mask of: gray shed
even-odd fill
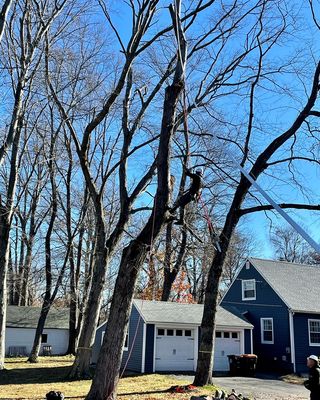
[[[196,367],[202,315],[203,311],[203,305],[153,301],[134,300],[128,330],[126,346],[123,350],[122,366],[129,370],[144,373],[163,371],[194,371]],[[225,371],[229,370],[228,354],[252,353],[252,325],[243,316],[234,314],[222,307],[218,307],[214,360],[214,371]],[[96,337],[92,353],[92,363],[96,363],[98,358],[107,321],[97,328]],[[129,360],[127,355],[131,352]]]
[[[23,356],[28,355],[31,351],[40,312],[40,307],[8,306],[7,313],[5,343],[6,349],[6,356]],[[42,346],[51,346],[52,354],[57,355],[61,355],[66,353],[68,348],[69,334],[69,310],[61,308],[52,308],[48,315],[42,337]]]

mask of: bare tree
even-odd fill
[[[18,170],[18,164],[20,148],[20,139],[23,126],[25,122],[24,115],[33,82],[35,78],[42,55],[41,42],[45,33],[61,11],[65,3],[57,3],[52,7],[47,3],[41,5],[30,0],[16,2],[9,21],[7,30],[5,34],[6,39],[4,49],[6,53],[6,60],[5,67],[8,71],[12,84],[13,104],[8,131],[0,148],[0,166],[4,161],[11,146],[12,147],[10,157],[10,174],[7,187],[6,199],[1,198],[0,205],[1,211],[0,216],[1,220],[0,237],[0,359],[0,369],[3,369],[4,356],[6,308],[7,295],[6,290],[6,279],[9,259],[10,237],[10,232],[13,218]]]
[[[259,211],[273,210],[272,206],[268,204],[261,204],[247,208],[244,204],[250,197],[251,184],[245,176],[241,175],[232,194],[232,199],[223,226],[220,236],[221,251],[214,256],[209,272],[205,296],[205,304],[201,327],[201,338],[199,350],[197,370],[194,382],[195,385],[204,385],[211,381],[212,377],[213,357],[213,348],[215,325],[215,320],[220,282],[223,271],[223,267],[234,230],[242,216]],[[296,158],[293,148],[297,138],[302,135],[302,128],[304,124],[308,126],[308,121],[319,114],[315,108],[319,90],[319,82],[320,64],[317,65],[313,75],[313,81],[307,99],[289,128],[283,132],[272,137],[264,149],[254,156],[250,151],[250,144],[252,139],[255,104],[255,94],[258,83],[262,78],[262,61],[268,52],[261,43],[261,36],[264,32],[263,23],[263,13],[269,2],[262,2],[260,16],[258,22],[259,29],[257,37],[259,52],[260,53],[256,78],[252,80],[249,101],[249,114],[246,137],[241,148],[242,156],[239,164],[243,166],[247,163],[251,164],[249,173],[255,180],[259,179],[263,174],[267,174],[267,169],[279,164],[292,163]],[[281,203],[279,207],[286,208],[312,210],[319,210],[317,205],[309,204]],[[281,149],[289,155],[278,160],[274,160],[277,156],[277,151]],[[305,157],[306,161],[314,162],[312,157]],[[293,145],[285,147],[291,140]],[[238,142],[233,140],[233,143],[239,144]]]
[[[148,97],[141,102],[141,106],[132,123],[128,120],[129,114],[133,81],[132,63],[135,58],[144,48],[148,48],[147,43],[139,48],[142,37],[147,31],[150,26],[158,1],[145,1],[139,8],[138,12],[133,7],[133,34],[125,50],[120,38],[120,45],[124,51],[125,61],[115,87],[109,95],[101,110],[91,121],[84,130],[81,144],[71,123],[67,111],[60,100],[48,74],[49,87],[61,114],[71,133],[80,162],[81,167],[95,211],[96,225],[95,238],[96,236],[92,283],[84,316],[83,325],[79,341],[78,349],[71,376],[85,376],[89,375],[90,349],[94,340],[96,326],[98,321],[103,290],[108,263],[118,244],[123,234],[130,217],[135,200],[153,176],[156,166],[155,160],[128,195],[127,184],[127,159],[138,150],[156,140],[158,136],[154,137],[130,150],[131,143],[145,113],[151,102],[158,93],[163,84],[172,72],[172,60]],[[103,176],[99,188],[93,176],[88,163],[88,156],[90,145],[90,139],[93,133],[106,118],[110,117],[111,111],[125,84],[127,84],[123,106],[122,129],[123,141],[120,159],[113,166],[107,165],[103,172]],[[103,201],[106,182],[119,167],[120,212],[114,230],[110,232],[110,228],[106,222]],[[108,21],[109,17],[106,9],[102,6]]]
[[[310,259],[311,251],[310,246],[306,244],[304,240],[293,228],[289,227],[276,227],[271,234],[271,241],[274,247],[276,257],[280,260],[291,262],[302,263],[308,263]]]
[[[7,18],[10,8],[12,4],[12,0],[5,0],[2,6],[0,13],[0,42],[1,42],[3,35],[5,27],[6,21],[7,23]]]
[[[155,197],[153,209],[148,221],[139,234],[123,251],[118,275],[115,286],[107,327],[98,361],[94,378],[87,399],[105,398],[112,399],[116,398],[116,394],[123,347],[126,329],[129,319],[136,281],[140,270],[154,239],[158,236],[166,221],[170,189],[170,144],[175,127],[176,119],[176,106],[184,85],[184,75],[186,59],[186,43],[180,22],[177,18],[180,13],[180,3],[176,2],[176,8],[169,6],[178,41],[180,45],[175,72],[172,84],[166,88],[163,109],[163,113],[158,152],[156,157],[157,173],[157,191]]]

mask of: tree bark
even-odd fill
[[[45,239],[45,270],[46,284],[43,304],[41,310],[37,326],[32,349],[27,361],[33,363],[37,362],[41,347],[41,339],[47,316],[58,291],[67,263],[70,247],[67,247],[67,253],[53,292],[52,291],[52,261],[51,240],[58,209],[58,196],[55,178],[55,146],[61,125],[56,132],[52,133],[50,147],[48,163],[48,168],[50,177],[51,191],[52,191],[50,204],[51,212]],[[51,116],[52,128],[53,126],[53,115],[51,112]]]
[[[96,227],[96,239],[94,257],[94,270],[103,271],[105,272],[99,277],[94,273],[89,296],[85,309],[83,319],[86,325],[85,329],[82,329],[79,340],[76,357],[69,375],[70,378],[90,377],[90,365],[91,349],[94,342],[96,328],[98,323],[100,311],[103,290],[104,286],[107,267],[108,251],[105,246],[105,242],[106,236],[104,224]]]
[[[186,43],[180,26],[176,25],[182,49],[177,63],[176,70],[172,85],[166,88],[163,110],[163,114],[157,159],[157,178],[158,184],[152,212],[149,220],[136,239],[131,241],[129,245],[124,249],[114,290],[108,322],[93,381],[86,400],[116,399],[123,347],[138,274],[145,260],[154,240],[159,234],[166,221],[170,191],[170,143],[175,127],[176,106],[184,85],[184,71],[186,59]],[[172,18],[176,18],[173,9],[170,7]]]
[[[5,1],[0,12],[0,42],[1,42],[3,35],[5,27],[7,16],[11,6],[12,2],[12,0],[5,0]]]
[[[39,317],[35,334],[35,336],[32,349],[27,362],[36,363],[38,362],[38,356],[40,355],[42,334],[44,329],[47,316],[49,312],[51,306],[50,299],[50,294],[48,298],[44,300],[40,313],[40,317]]]
[[[7,272],[9,260],[10,248],[10,233],[14,207],[14,199],[16,191],[17,175],[17,162],[19,150],[21,127],[21,121],[19,117],[19,122],[17,122],[18,129],[13,142],[11,158],[10,173],[7,194],[7,200],[5,205],[2,204],[2,200],[0,195],[0,370],[4,369],[5,347],[6,310],[7,302]]]
[[[238,223],[242,212],[241,207],[252,184],[242,174],[237,187],[219,239],[220,239],[221,252],[217,252],[214,257],[210,269],[205,294],[204,311],[201,326],[201,336],[199,349],[197,369],[194,381],[195,386],[203,386],[212,382],[213,358],[216,308],[218,299],[219,287],[223,266],[234,230]],[[305,120],[310,115],[317,98],[319,89],[319,85],[320,63],[318,63],[314,76],[311,92],[305,106],[296,118],[290,128],[272,141],[260,154],[251,168],[250,175],[257,179],[265,171],[268,166],[268,161],[278,149],[292,137],[296,134]]]
[[[163,290],[162,294],[161,301],[168,301],[170,296],[173,284],[183,264],[185,258],[187,243],[187,232],[185,227],[183,225],[182,232],[182,240],[180,246],[179,251],[176,262],[171,270],[172,259],[171,261],[172,245],[172,233],[171,235],[172,227],[171,221],[167,226],[166,239],[166,250],[164,266],[164,277]]]
[[[0,327],[1,331],[0,340],[0,370],[4,369],[5,347],[5,339],[6,317],[7,295],[7,280],[6,282],[7,267],[9,259],[9,237],[11,224],[6,221],[5,215],[6,210],[1,207],[0,210],[1,215],[0,222]]]

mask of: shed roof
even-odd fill
[[[6,327],[25,328],[36,328],[40,314],[41,308],[39,307],[12,306],[11,306],[8,306],[7,313]],[[46,320],[45,329],[69,329],[69,310],[65,308],[51,308],[48,315]]]
[[[146,323],[160,323],[164,324],[168,323],[177,324],[188,324],[200,326],[204,307],[202,304],[188,304],[172,302],[151,301],[139,300],[134,300],[134,304]],[[218,327],[230,327],[251,329],[254,326],[248,322],[244,317],[232,313],[219,305],[217,312],[216,319],[216,323]]]
[[[294,263],[254,258],[249,258],[250,262],[291,310],[298,312],[315,313],[320,313],[320,294],[319,290],[320,284],[320,266]]]

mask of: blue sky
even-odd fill
[[[296,14],[295,19],[299,19],[297,25],[299,29],[291,33],[280,45],[275,47],[272,54],[275,60],[288,59],[291,54],[298,54],[298,58],[293,60],[293,64],[289,73],[281,78],[283,87],[290,92],[291,98],[284,89],[282,95],[272,93],[271,87],[265,91],[261,88],[257,102],[257,110],[263,114],[265,110],[265,104],[274,104],[274,109],[272,115],[261,115],[261,121],[269,125],[270,135],[266,140],[263,134],[260,138],[257,132],[254,142],[256,154],[268,144],[273,136],[289,127],[306,98],[304,92],[309,89],[314,68],[320,54],[319,47],[319,34],[312,21],[310,11],[306,2],[295,1],[295,7]],[[309,190],[310,199],[300,193],[293,185],[289,184],[290,174],[282,175],[283,173],[275,172],[275,179],[269,178],[259,179],[259,183],[276,201],[283,202],[304,202],[319,203],[319,182],[320,172],[319,168],[312,167],[304,162],[296,162],[295,166],[300,175],[299,180],[305,183]],[[268,219],[264,213],[260,212],[244,217],[240,224],[241,230],[250,232],[259,244],[256,255],[262,257],[273,257],[273,249],[269,242],[270,228],[276,226],[286,226],[287,222],[281,217],[273,213],[268,212]],[[288,212],[316,241],[320,242],[320,213],[295,210]],[[130,36],[130,13],[128,7],[124,7],[123,3],[112,1],[111,6],[114,22],[121,32],[122,39],[125,43]],[[247,104],[240,104],[238,99],[228,99],[226,104],[220,103],[221,107],[227,107],[229,115],[232,115],[235,121],[240,121]],[[165,18],[161,17],[161,23],[166,23]],[[302,143],[299,151],[304,152]],[[295,75],[294,68],[300,68]],[[271,175],[277,170],[271,169]],[[170,4],[169,1],[160,4]],[[315,11],[319,11],[318,4]],[[169,11],[167,14],[169,24]]]

